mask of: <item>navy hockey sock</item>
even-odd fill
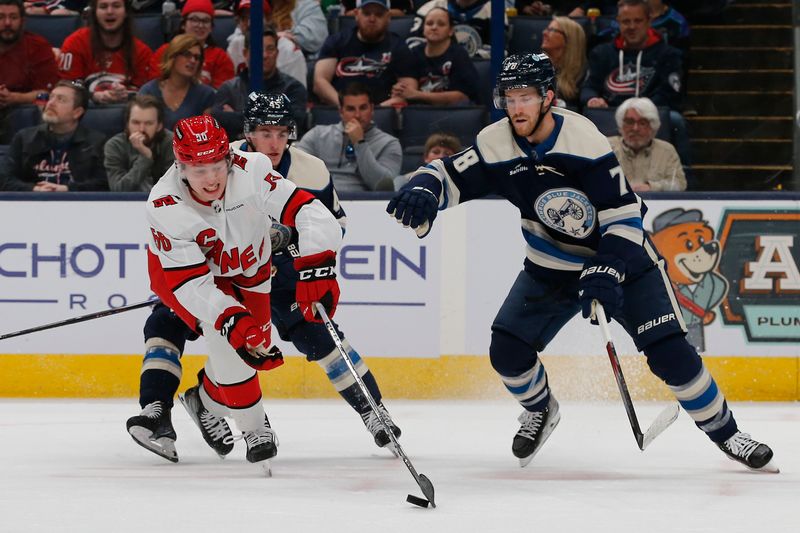
[[[179,353],[173,344],[159,338],[152,338],[147,341],[140,382],[140,396],[139,403],[142,408],[148,404],[157,401],[162,401],[170,409],[173,405],[173,398],[178,388],[182,372]]]
[[[369,404],[338,350],[334,349],[326,356],[316,362],[322,367],[336,390],[357,412],[362,413],[370,410]],[[368,390],[373,396],[376,402],[380,403],[381,395],[376,380],[367,366],[360,356],[349,344],[346,339],[342,339],[342,344],[350,357],[357,373],[364,382]]]
[[[492,339],[490,347],[490,358],[492,366],[499,375],[506,388],[527,411],[541,411],[548,405],[550,394],[546,372],[535,350],[521,339],[502,330],[498,329],[492,331]]]

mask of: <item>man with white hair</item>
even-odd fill
[[[638,192],[649,191],[684,191],[687,185],[680,159],[674,147],[668,142],[654,138],[661,124],[658,111],[652,100],[645,98],[631,98],[626,100],[617,108],[615,116],[620,135],[608,139],[627,179],[634,191]]]

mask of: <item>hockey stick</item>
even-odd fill
[[[159,298],[125,306],[105,310],[65,320],[18,331],[16,332],[4,334],[0,336],[0,340],[6,339],[46,330],[100,318],[113,315],[124,312],[154,305],[160,302]]]
[[[375,400],[356,370],[351,358],[343,346],[340,338],[323,305],[316,301],[314,304],[327,329],[330,336],[351,373],[368,402],[372,410],[377,416],[380,422],[393,444],[397,452],[411,473],[427,500],[416,497],[412,495],[408,495],[407,501],[416,505],[427,507],[428,501],[433,508],[437,507],[434,501],[434,488],[430,480],[423,474],[418,474],[410,460],[405,453],[379,408]]]
[[[599,301],[595,300],[593,304],[596,319],[600,327],[606,346],[607,351],[616,382],[632,429],[638,446],[643,451],[659,435],[677,419],[679,412],[679,407],[678,403],[672,403],[663,410],[644,433],[642,433],[634,407],[620,364],[610,332],[605,312]]]

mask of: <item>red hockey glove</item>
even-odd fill
[[[299,279],[296,285],[296,297],[298,305],[305,319],[310,322],[321,322],[314,311],[313,302],[321,302],[330,317],[334,316],[340,293],[335,272],[335,253],[330,250],[295,259],[294,266],[298,273]]]
[[[257,370],[269,370],[283,364],[283,355],[277,347],[270,348],[270,335],[264,333],[256,321],[245,308],[233,307],[228,309],[219,317],[215,326],[228,341],[243,361],[249,366]]]

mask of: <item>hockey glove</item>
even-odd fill
[[[340,293],[335,271],[335,253],[329,250],[308,256],[300,257],[294,260],[294,266],[298,273],[299,278],[296,285],[296,297],[298,305],[305,319],[310,322],[321,322],[314,309],[313,302],[319,302],[324,306],[327,313],[330,317],[334,316]]]
[[[582,317],[591,318],[592,324],[597,324],[592,308],[592,300],[597,300],[603,306],[608,320],[622,309],[623,299],[623,293],[620,285],[624,278],[624,263],[617,258],[609,255],[597,255],[586,260],[579,279],[579,298],[582,308]]]
[[[219,331],[228,341],[243,361],[249,366],[257,370],[269,370],[283,364],[283,356],[279,349],[274,346],[270,348],[270,335],[264,333],[250,313],[240,307],[233,307],[228,309],[218,318],[216,326]]]
[[[420,239],[428,234],[438,213],[439,198],[442,188],[441,182],[429,174],[421,174],[416,176],[397,193],[390,201],[387,207],[387,213],[395,218],[406,227],[412,227]]]

